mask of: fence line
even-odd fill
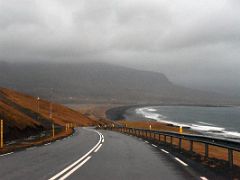
[[[131,134],[140,137],[149,139],[156,141],[162,142],[162,137],[164,138],[163,143],[171,145],[174,145],[173,140],[174,138],[178,139],[178,143],[177,145],[180,151],[182,148],[182,144],[183,140],[189,141],[189,147],[188,151],[193,153],[193,146],[194,142],[200,143],[204,144],[204,155],[205,159],[209,158],[209,145],[227,149],[227,154],[229,167],[233,169],[234,163],[234,151],[239,152],[240,152],[240,142],[218,138],[211,137],[207,136],[198,135],[186,134],[172,132],[162,131],[153,130],[137,128],[121,127],[114,127],[110,126],[112,127],[105,127],[105,129],[111,130],[115,130],[120,132],[125,133]],[[168,140],[170,137],[170,143],[166,141],[168,137]]]

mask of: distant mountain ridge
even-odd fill
[[[177,104],[213,104],[218,105],[227,104],[239,104],[240,101],[230,97],[224,97],[218,94],[200,91],[187,88],[176,85],[169,81],[167,77],[163,74],[155,72],[137,70],[108,64],[94,63],[70,64],[66,64],[60,63],[56,64],[46,63],[16,63],[14,64],[1,62],[0,65],[0,86],[8,87],[37,96],[48,98],[52,97],[56,101],[64,103],[90,103],[88,102],[100,103],[104,102],[109,103],[147,104],[160,104],[164,103]],[[51,94],[51,88],[53,88],[53,92]]]

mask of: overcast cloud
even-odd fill
[[[226,90],[238,92],[240,88],[238,81],[240,74],[240,1],[236,0],[147,0],[45,0],[0,0],[0,60],[7,61],[52,61],[59,62],[104,61],[138,68],[164,72],[173,81],[193,87],[213,89],[219,87],[221,91]]]

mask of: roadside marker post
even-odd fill
[[[67,123],[67,132],[69,129],[69,123]]]
[[[54,122],[52,125],[52,136],[54,139],[55,135],[55,131]]]
[[[181,125],[179,128],[179,133],[182,134],[183,133],[183,129]]]
[[[0,134],[1,138],[0,136],[1,141],[0,139],[1,143],[0,141],[0,147],[3,148],[3,121],[2,119],[0,123],[1,129],[0,127],[1,131]]]
[[[150,126],[149,124],[149,130],[153,129],[152,128],[151,124]]]

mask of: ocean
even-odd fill
[[[187,127],[193,130],[209,136],[220,137],[228,139],[234,139],[240,141],[240,107],[209,107],[187,106],[150,106],[146,107],[136,108],[131,108],[126,111],[124,115],[125,119],[133,121],[141,120],[152,121],[157,121],[175,125],[180,126]]]

